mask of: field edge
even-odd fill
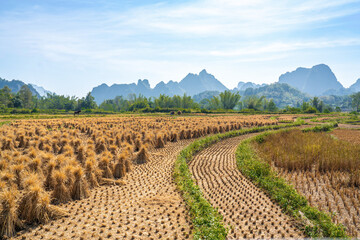
[[[194,239],[226,239],[228,230],[222,222],[222,217],[218,212],[204,197],[199,187],[194,183],[191,172],[188,167],[188,162],[190,162],[195,154],[204,149],[224,139],[252,133],[299,126],[305,123],[301,120],[290,124],[282,125],[274,125],[244,129],[213,135],[197,140],[190,144],[181,151],[176,160],[174,170],[174,180],[189,209],[194,228]]]
[[[269,164],[261,159],[255,152],[251,146],[251,141],[261,141],[267,134],[274,134],[280,131],[274,132],[267,132],[257,136],[248,139],[242,142],[238,147],[236,153],[236,157],[238,168],[242,173],[252,181],[260,188],[270,195],[270,198],[276,201],[285,212],[294,218],[299,223],[298,226],[304,233],[310,237],[336,237],[347,238],[344,226],[340,224],[336,224],[331,221],[331,217],[326,213],[321,211],[314,207],[310,206],[306,198],[297,192],[293,186],[289,184],[274,171]],[[328,130],[329,125],[322,129]],[[318,128],[314,128],[313,131],[318,131]]]

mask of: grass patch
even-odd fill
[[[12,121],[4,121],[0,122],[0,127],[6,124],[8,124]]]
[[[204,197],[200,189],[193,180],[187,163],[192,160],[193,156],[198,152],[215,143],[223,139],[251,133],[297,126],[303,124],[303,121],[296,121],[295,123],[283,125],[276,125],[247,129],[243,129],[209,136],[195,141],[182,150],[176,160],[174,172],[174,179],[189,209],[194,227],[194,239],[226,239],[228,230],[224,225],[222,221],[222,216],[217,211]]]
[[[318,210],[317,208],[311,207],[305,197],[301,195],[290,185],[282,178],[278,176],[276,172],[272,170],[270,165],[258,157],[253,150],[251,146],[251,141],[262,141],[267,133],[243,141],[239,146],[236,153],[237,163],[240,170],[244,175],[252,180],[256,185],[264,190],[281,206],[284,211],[299,221],[299,227],[308,237],[339,237],[343,238],[347,236],[345,232],[345,228],[341,225],[334,224],[331,220],[331,217],[327,214]]]
[[[301,131],[305,132],[327,132],[332,130],[337,127],[338,127],[338,123],[337,122],[333,122],[331,123],[323,124],[321,125],[309,128],[306,128]]]

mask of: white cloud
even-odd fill
[[[141,73],[139,77],[153,76],[158,80],[169,80],[174,72],[179,77],[185,72],[194,71],[207,66],[215,68],[218,64],[269,62],[292,58],[297,51],[325,49],[350,46],[358,47],[360,43],[359,32],[347,30],[346,34],[337,36],[328,31],[315,37],[311,31],[318,29],[325,30],[328,25],[339,24],[335,19],[360,12],[360,0],[311,0],[295,1],[289,0],[281,1],[259,0],[199,0],[174,4],[170,1],[131,8],[124,10],[119,7],[119,1],[113,3],[113,7],[104,11],[76,8],[69,10],[52,12],[41,6],[30,10],[3,13],[0,17],[0,52],[16,52],[20,57],[40,56],[56,65],[72,65],[89,72],[112,72],[106,75],[109,80],[111,74],[138,76],[137,72]],[[232,69],[223,67],[226,71]]]
[[[168,52],[186,52],[201,55],[207,52],[211,56],[223,57],[284,51],[311,47],[308,42],[300,40],[288,44],[281,43],[289,39],[279,40],[277,36],[283,33],[289,34],[298,30],[317,27],[316,23],[321,23],[331,19],[359,12],[360,6],[354,7],[347,7],[349,3],[360,2],[353,0],[307,0],[297,3],[293,1],[248,0],[244,1],[230,0],[201,0],[175,5],[164,3],[137,7],[123,12],[116,10],[100,13],[95,10],[88,9],[84,10],[80,9],[59,14],[29,12],[10,14],[8,21],[0,22],[0,29],[3,33],[0,40],[14,44],[18,43],[28,49],[42,53],[53,58],[60,54],[59,59],[75,56],[99,59],[104,58],[127,58],[138,55],[144,56],[148,54],[164,55]],[[329,47],[322,41],[313,41],[315,46]],[[195,42],[183,47],[186,40]],[[359,44],[349,39],[348,44]],[[344,42],[344,39],[334,40],[333,44],[337,41]],[[245,46],[239,49],[236,45]]]

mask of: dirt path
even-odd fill
[[[224,140],[200,152],[192,161],[189,167],[197,183],[202,190],[206,199],[223,215],[225,223],[229,225],[231,229],[227,238],[233,239],[246,238],[259,238],[263,239],[276,238],[297,238],[304,237],[301,231],[300,231],[293,226],[289,217],[282,213],[280,207],[271,201],[269,197],[259,189],[249,180],[245,178],[237,168],[235,154],[236,149],[241,140],[256,134],[250,134]]]
[[[339,124],[339,126],[338,124],[339,128],[344,129],[360,129],[360,125],[345,124]]]
[[[176,143],[168,143],[165,148],[153,150],[150,154],[151,162],[141,165],[135,166],[132,172],[125,177],[127,184],[124,186],[103,186],[92,190],[91,197],[80,201],[71,202],[62,206],[71,213],[69,217],[50,222],[49,224],[38,226],[30,231],[20,232],[17,238],[22,239],[132,239],[187,239],[191,238],[192,226],[186,206],[180,195],[172,178],[174,163],[178,154],[191,141],[187,140]]]

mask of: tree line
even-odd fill
[[[6,86],[0,90],[0,109],[31,109],[36,111],[36,109],[53,110],[57,110],[74,111],[84,109],[93,109],[98,108],[93,98],[89,92],[86,97],[80,98],[61,95],[51,94],[48,93],[46,97],[38,97],[32,94],[30,90],[27,85],[23,85],[17,93],[12,93],[10,87]]]
[[[30,109],[35,113],[38,109],[47,110],[52,110],[75,111],[87,109],[97,109],[110,112],[117,112],[140,111],[144,112],[169,111],[175,109],[182,109],[184,110],[197,109],[202,112],[224,110],[249,111],[266,111],[271,112],[282,111],[311,113],[320,112],[326,112],[342,111],[339,107],[334,108],[325,104],[317,97],[312,98],[309,102],[304,101],[295,107],[287,107],[284,109],[279,109],[276,105],[273,99],[266,99],[266,97],[248,96],[242,98],[238,92],[225,91],[216,96],[201,100],[198,104],[192,97],[185,94],[182,96],[174,95],[173,97],[162,94],[158,97],[146,97],[142,95],[130,94],[126,99],[122,96],[118,96],[113,99],[106,100],[98,106],[90,92],[85,97],[80,98],[54,94],[49,94],[45,97],[38,97],[33,95],[27,85],[23,85],[18,93],[13,93],[10,88],[6,86],[0,90],[0,110],[11,109]],[[360,92],[350,96],[353,109],[358,112],[360,111]]]

